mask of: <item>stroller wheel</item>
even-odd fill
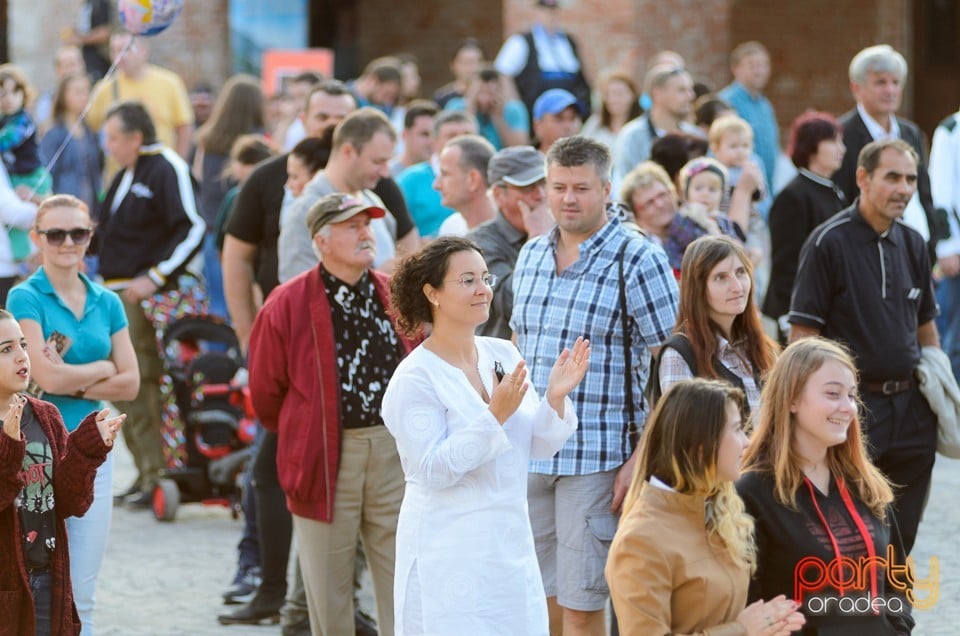
[[[155,518],[159,521],[168,522],[174,520],[177,509],[180,503],[180,492],[177,483],[171,479],[161,479],[154,488],[153,494],[152,505]]]

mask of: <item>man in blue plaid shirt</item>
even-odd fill
[[[650,353],[670,335],[675,322],[679,292],[664,250],[607,214],[606,203],[610,190],[611,153],[605,145],[577,135],[556,141],[547,155],[547,198],[558,227],[526,244],[520,252],[513,279],[515,299],[511,325],[530,371],[533,386],[545,386],[553,362],[566,344],[581,334],[590,340],[592,353],[586,379],[570,395],[579,417],[579,429],[552,460],[531,462],[528,486],[529,511],[551,616],[551,634],[564,634],[604,635],[603,609],[609,594],[603,572],[608,549],[616,528],[618,511],[632,476],[634,461],[629,443],[627,398],[634,401],[637,424],[643,424],[642,392],[648,378]],[[633,396],[625,395],[624,335],[621,321],[619,265],[621,250],[632,356]]]

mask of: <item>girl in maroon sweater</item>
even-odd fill
[[[29,381],[30,363],[23,334],[10,313],[0,309],[0,410],[3,422],[0,434],[0,556],[0,636],[74,636],[80,633],[80,622],[73,601],[70,580],[65,517],[83,515],[92,502],[95,472],[110,450],[126,415],[108,418],[108,409],[88,415],[74,432],[68,435],[59,412],[52,404],[22,395]]]

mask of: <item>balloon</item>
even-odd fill
[[[170,26],[183,8],[184,0],[118,0],[118,13],[122,25],[131,33],[135,35],[150,36],[158,34]]]

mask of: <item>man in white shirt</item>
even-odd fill
[[[576,96],[581,111],[588,115],[591,103],[590,88],[585,76],[575,40],[563,30],[560,21],[559,0],[537,0],[535,4],[538,9],[535,22],[529,31],[512,35],[504,43],[495,59],[494,66],[498,72],[513,79],[519,96],[532,116],[534,102],[545,91],[552,88],[564,88]]]
[[[929,171],[933,202],[940,232],[939,240],[936,246],[937,263],[941,276],[936,292],[941,311],[938,321],[938,327],[943,338],[942,347],[950,358],[955,377],[960,378],[960,111],[944,119],[935,130],[931,149]]]

